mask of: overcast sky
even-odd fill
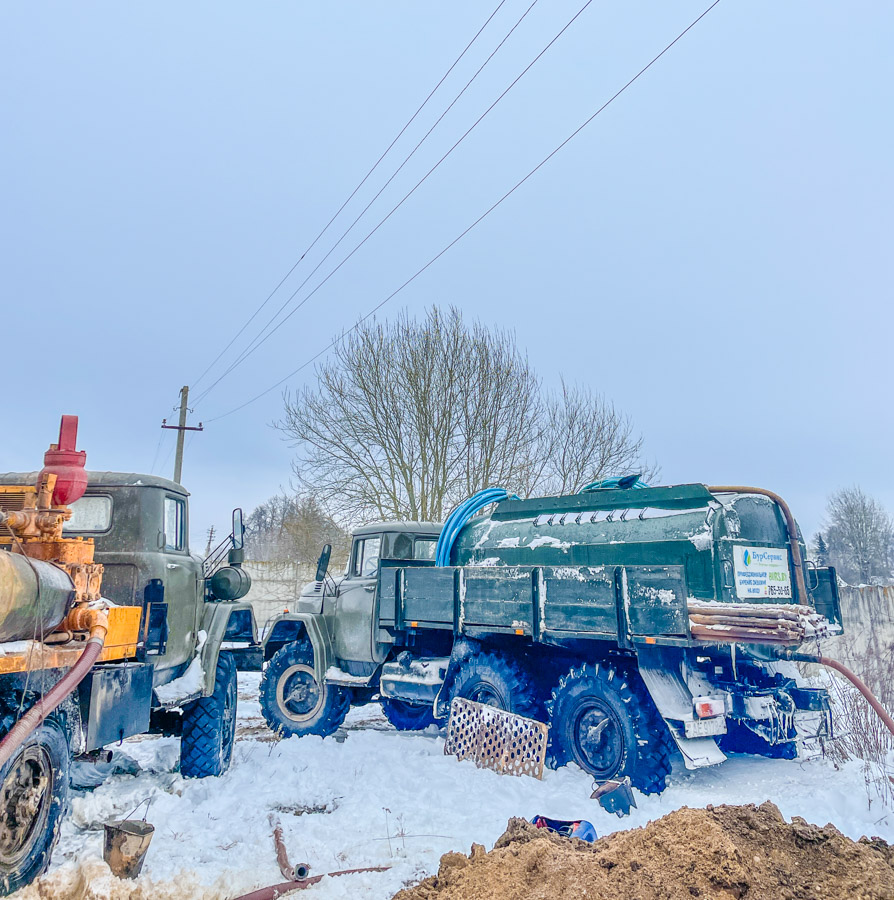
[[[892,510],[892,122],[894,7],[885,1],[723,0],[713,11],[531,180],[382,310],[382,316],[451,302],[485,323],[511,328],[549,386],[563,375],[603,392],[632,417],[666,482],[752,483],[783,493],[808,533],[819,527],[828,493],[856,482]],[[192,385],[282,278],[425,98],[498,2],[91,3],[65,4],[4,3],[0,8],[0,224],[3,369],[1,470],[37,469],[64,413],[79,414],[90,468],[171,474],[173,433],[159,430],[185,384]],[[290,450],[271,426],[282,408],[281,388],[232,415],[212,421],[285,377],[404,282],[543,158],[697,16],[710,0],[596,0],[397,213],[272,338],[197,403],[191,421],[208,423],[187,445],[183,481],[192,493],[193,536],[227,525],[231,506],[250,508],[289,483]],[[300,299],[416,183],[578,10],[585,0],[540,0],[372,209],[295,299]],[[508,0],[347,211],[230,350],[193,391],[197,397],[307,275],[522,14],[531,0]],[[314,375],[310,367],[286,382],[294,388]]]

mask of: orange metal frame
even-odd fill
[[[85,646],[83,642],[73,640],[60,644],[44,644],[38,641],[19,641],[14,643],[15,649],[0,656],[0,675],[22,672],[29,670],[68,669],[79,659]],[[113,607],[108,610],[109,623],[107,636],[98,663],[130,659],[136,656],[141,615],[141,607]]]

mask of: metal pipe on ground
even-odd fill
[[[273,829],[273,836],[277,861],[281,873],[289,882],[307,880],[310,872],[310,866],[306,863],[300,863],[294,866],[290,863],[284,841],[282,828],[280,823],[271,813],[269,821]]]
[[[29,709],[0,741],[0,768],[8,762],[29,736],[78,686],[92,668],[102,651],[108,626],[108,616],[104,610],[77,608],[70,612],[63,625],[72,630],[89,630],[89,636],[83,652],[75,664],[50,691]]]
[[[293,891],[305,889],[319,882],[326,877],[331,877],[368,872],[380,872],[389,870],[391,866],[377,866],[345,870],[327,873],[296,881],[290,881],[265,887],[233,899],[236,900],[274,900]]]

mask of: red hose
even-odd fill
[[[31,734],[76,688],[93,666],[102,651],[107,628],[104,613],[101,621],[90,628],[90,635],[83,652],[75,664],[46,695],[37,702],[21,717],[0,742],[0,768],[8,762]]]
[[[824,656],[819,656],[815,659],[821,664],[837,671],[843,675],[857,688],[893,735],[894,735],[894,720],[863,681],[859,677],[838,661]]]

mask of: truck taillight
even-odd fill
[[[695,712],[698,718],[709,718],[725,714],[725,703],[723,697],[714,697],[702,696],[694,698],[693,702]]]

